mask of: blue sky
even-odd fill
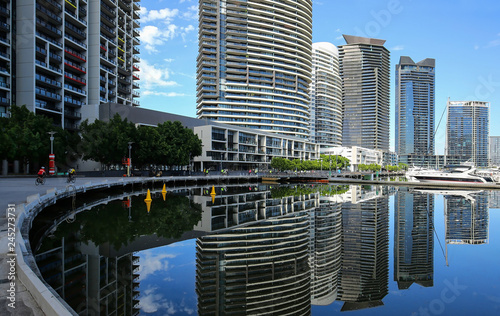
[[[490,136],[500,136],[500,124],[496,123],[500,113],[500,18],[500,0],[382,0],[319,0],[313,2],[313,42],[330,42],[338,46],[344,44],[342,34],[372,37],[387,40],[385,45],[391,52],[391,149],[394,144],[394,80],[395,66],[401,56],[409,56],[416,62],[426,58],[436,58],[436,127],[445,108],[448,97],[453,101],[476,100],[490,102]],[[193,117],[196,117],[196,83],[197,31],[198,27],[197,14],[198,0],[141,0],[141,107]],[[438,154],[444,153],[446,114],[436,134],[436,149]]]

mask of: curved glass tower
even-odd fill
[[[309,136],[309,85],[311,81],[312,21],[312,0],[304,0],[281,2],[266,0],[204,0],[199,2],[199,53],[197,61],[197,116],[201,119],[215,120],[223,123],[305,138]]]
[[[319,144],[323,147],[341,146],[342,142],[342,100],[341,81],[339,72],[338,49],[333,44],[326,42],[313,43],[313,63],[311,93],[311,123],[310,127],[311,135],[311,141]]]

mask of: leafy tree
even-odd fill
[[[21,161],[24,164],[30,163],[35,164],[47,162],[50,149],[50,141],[47,132],[54,129],[52,122],[50,119],[41,115],[36,115],[27,109],[24,105],[20,107],[13,104],[9,109],[11,114],[10,118],[3,120],[0,136],[2,140],[0,152],[3,159],[12,159]],[[27,173],[29,170],[25,170]]]
[[[101,121],[97,120],[90,124],[86,119],[80,126],[82,137],[82,143],[83,159],[87,160],[91,159],[100,162],[108,167],[112,164],[120,164],[123,157],[128,157],[128,143],[136,139],[136,129],[134,124],[126,119],[122,120],[119,114],[115,114],[115,116],[108,122]]]
[[[158,125],[158,131],[163,141],[160,154],[161,163],[168,166],[181,165],[185,165],[189,164],[190,156],[193,157],[201,155],[202,151],[202,141],[195,135],[191,129],[185,127],[178,121],[173,122],[168,121]]]

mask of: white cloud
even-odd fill
[[[390,50],[393,51],[399,51],[404,50],[404,46],[402,45],[398,45],[394,47]]]
[[[497,39],[493,40],[489,42],[488,43],[485,48],[490,48],[500,46],[500,39]]]
[[[152,255],[146,252],[144,258],[141,258],[141,263],[139,269],[140,280],[142,281],[146,279],[149,275],[153,275],[158,271],[167,271],[169,268],[169,261],[165,259],[175,258],[177,255],[168,254]]]
[[[172,39],[177,35],[176,32],[179,27],[173,24],[170,24],[165,27],[167,28],[160,29],[156,26],[149,25],[144,27],[140,32],[140,38],[144,45],[145,49],[151,52],[157,52],[156,46],[164,44],[167,40]]]
[[[140,11],[141,19],[141,23],[147,23],[152,21],[161,20],[166,23],[170,23],[173,19],[175,17],[179,14],[179,10],[177,9],[172,9],[166,8],[158,10],[150,10],[150,11],[146,8],[145,7],[141,7]]]
[[[171,92],[161,92],[148,90],[141,93],[144,96],[154,96],[173,97],[182,97],[187,95],[183,93]]]
[[[191,20],[197,20],[198,18],[198,6],[196,5],[191,5],[193,6],[189,6],[187,11],[182,14],[182,16],[184,19]]]
[[[140,298],[140,308],[146,313],[153,313],[157,312],[160,308],[165,310],[168,315],[174,315],[177,311],[173,303],[174,302],[169,302],[165,299],[164,299],[162,295],[158,294],[149,294]]]

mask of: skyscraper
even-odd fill
[[[489,139],[489,157],[490,165],[499,166],[500,166],[500,136],[490,136]]]
[[[332,44],[327,42],[313,43],[313,51],[312,60],[313,64],[311,90],[311,120],[310,129],[312,142],[320,144],[323,148],[327,147],[338,146],[342,145],[342,115],[341,92],[341,82],[339,74],[338,49]]]
[[[389,140],[390,110],[389,104],[390,84],[390,53],[384,46],[385,40],[344,35],[347,44],[339,47],[340,73],[342,84],[343,121],[342,146],[358,146],[370,149],[378,149],[389,152]]]
[[[470,160],[477,166],[488,166],[489,124],[489,103],[480,101],[448,101],[447,108],[448,118],[446,132],[447,141],[446,156],[455,157],[460,161],[453,161],[453,163],[458,163]]]
[[[139,57],[139,1],[126,0],[110,1],[90,0],[86,1],[60,0],[18,0],[9,6],[11,19],[17,26],[15,35],[9,34],[13,47],[0,46],[0,50],[9,61],[1,60],[0,65],[6,65],[14,75],[15,79],[9,92],[1,90],[0,97],[12,100],[12,104],[25,105],[33,112],[52,118],[55,124],[68,129],[76,129],[81,121],[81,109],[87,105],[111,102],[129,105],[139,105],[138,67]],[[0,82],[8,83],[11,79],[1,75]],[[0,43],[2,37],[9,37],[0,31]]]
[[[292,2],[279,2],[268,0],[249,0],[245,1],[231,0],[205,0],[199,2],[199,50],[197,66],[197,118],[219,121],[223,123],[301,137],[305,138],[309,137],[309,87],[311,80],[312,24],[312,0],[300,0]]]
[[[416,63],[410,57],[402,56],[399,62],[396,66],[396,99],[395,103],[396,107],[396,137],[395,148],[401,162],[408,164],[421,166],[429,163],[434,152],[435,108],[435,60],[428,58]]]

